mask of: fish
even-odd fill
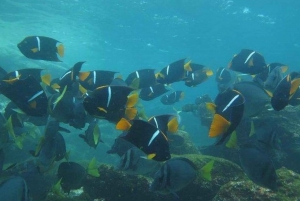
[[[242,94],[238,91],[229,89],[224,92],[218,94],[215,100],[215,104],[211,103],[207,103],[206,106],[209,110],[214,112],[214,116],[210,128],[209,133],[209,137],[215,137],[220,136],[220,138],[215,145],[219,145],[223,143],[235,129],[239,124],[243,116],[244,110],[244,106],[245,100]]]
[[[271,99],[270,95],[262,86],[255,82],[245,81],[241,82],[239,82],[234,84],[232,87],[235,90],[241,93],[243,96],[245,100],[244,108],[244,112],[243,116],[246,117],[252,117],[258,115],[264,109],[266,105],[270,103]]]
[[[285,108],[289,103],[290,99],[292,99],[293,96],[299,87],[300,83],[300,78],[299,73],[295,72],[291,72],[291,73],[285,76],[279,83],[276,87],[272,95],[271,102],[272,107],[274,110],[279,111]]]
[[[154,99],[169,91],[168,88],[167,90],[163,84],[157,84],[146,88],[142,88],[139,94],[139,98],[145,101],[149,101]]]
[[[117,137],[114,142],[114,143],[111,147],[111,149],[106,152],[109,154],[116,154],[120,157],[122,157],[130,148],[134,147],[134,145],[128,141],[122,138],[122,133],[121,136]]]
[[[70,190],[82,188],[83,184],[88,174],[95,177],[99,177],[100,176],[97,168],[95,159],[92,159],[89,164],[87,168],[85,168],[78,163],[74,162],[64,162],[60,163],[59,168],[58,166],[57,175],[58,179],[61,179],[61,186],[64,192],[68,193],[69,195],[70,191]]]
[[[202,83],[208,79],[209,77],[213,75],[213,71],[207,68],[205,68],[200,70],[194,71],[193,71],[187,75],[185,81],[185,85],[189,87],[194,87]],[[189,72],[188,70],[187,72]]]
[[[138,70],[129,74],[125,80],[125,81],[129,87],[130,86],[136,89],[139,89],[149,87],[156,84],[156,79],[154,71],[156,70],[152,69],[140,69],[142,70]]]
[[[84,134],[85,135],[81,134],[78,136],[81,137],[89,146],[94,148],[95,150],[99,142],[104,142],[101,140],[101,136],[100,129],[98,125],[98,120],[94,119],[94,121],[90,123],[87,129]]]
[[[26,182],[22,177],[18,176],[14,176],[9,178],[2,183],[0,185],[0,193],[1,201],[30,201],[29,190]]]
[[[160,168],[160,164],[158,161],[152,160],[148,160],[146,154],[138,148],[137,147],[133,147],[129,149],[128,149],[125,153],[120,159],[118,164],[116,167],[116,169],[132,175],[145,175],[152,172],[153,171]]]
[[[271,63],[267,65],[267,69],[261,73],[256,75],[253,79],[254,81],[259,83],[266,89],[272,92],[274,91],[274,90],[278,84],[282,79],[284,77],[284,73],[288,70],[288,66],[284,64],[280,63]]]
[[[13,102],[25,113],[30,116],[39,116],[39,117],[47,115],[47,111],[48,99],[45,92],[38,81],[32,76],[30,75],[24,79],[17,79],[12,82],[13,83],[8,83],[2,80],[0,83],[0,92],[5,96],[11,100]]]
[[[190,160],[186,158],[181,157],[179,158],[173,158],[165,162],[162,166],[155,174],[153,182],[150,185],[150,191],[153,192],[157,192],[164,195],[172,193],[173,194],[178,198],[179,198],[176,192],[182,189],[192,182],[196,179],[197,171],[197,167]]]
[[[217,69],[215,80],[217,83],[218,87],[218,91],[221,92],[225,91],[226,89],[230,87],[237,81],[237,77],[235,73],[227,68],[224,68],[222,67]]]
[[[228,65],[228,68],[231,70],[236,71],[242,73],[253,75],[258,74],[264,71],[267,67],[264,57],[259,53],[253,50],[247,49],[242,49],[238,54],[234,55],[234,56]]]
[[[119,72],[100,70],[93,70],[95,71],[81,72],[79,74],[79,83],[86,89],[92,91],[101,86],[110,85],[111,83],[114,79],[115,74]]]
[[[134,106],[138,100],[138,93],[129,94],[134,91],[132,88],[124,86],[102,86],[97,88],[93,91],[87,93],[85,99],[84,97],[83,103],[85,110],[92,116],[96,118],[102,118],[108,120],[108,121],[117,123],[123,116],[129,119],[133,119],[137,114],[137,110]]]
[[[83,99],[80,99],[73,97],[73,114],[71,118],[70,120],[69,118],[69,125],[77,129],[81,129],[85,127],[85,125],[88,120],[87,114],[84,108],[83,103]]]
[[[176,82],[182,81],[185,77],[185,71],[192,71],[190,64],[190,62],[189,61],[186,65],[184,62],[185,62],[185,59],[181,59],[179,60],[174,62],[163,68],[160,72],[156,74],[156,81],[161,84],[170,84]]]
[[[25,38],[21,41],[21,42],[17,44],[17,46],[20,51],[25,57],[36,60],[42,60],[60,62],[62,61],[58,58],[58,55],[63,58],[64,54],[64,48],[63,44],[59,41],[55,39],[49,37],[41,36],[29,36]]]
[[[241,165],[242,168],[249,178],[250,179],[255,183],[266,188],[268,188],[275,191],[277,190],[277,176],[275,168],[273,163],[268,154],[263,151],[253,144],[245,144],[240,146],[239,154],[239,158]]]
[[[162,104],[163,103],[165,105],[171,105],[177,102],[178,102],[184,98],[184,92],[182,91],[175,91],[167,95],[162,96],[160,100]]]
[[[159,115],[153,116],[148,119],[148,122],[153,125],[164,133],[167,134],[167,132],[169,132],[173,133],[177,132],[178,128],[178,124],[179,124],[177,115],[169,114],[162,114],[164,115]]]
[[[171,151],[173,147],[174,148],[179,148],[183,146],[185,142],[184,136],[183,138],[181,135],[175,134],[171,134],[173,135],[168,135],[168,138]]]
[[[157,128],[148,122],[141,120],[132,120],[130,124],[126,119],[122,118],[116,125],[116,129],[125,131],[120,137],[128,141],[143,151],[147,156],[147,158],[152,159],[158,161],[165,161],[171,158],[169,147],[168,140],[165,134],[163,133]]]

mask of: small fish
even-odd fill
[[[13,102],[25,113],[30,116],[43,116],[47,114],[47,110],[48,100],[46,94],[40,84],[33,76],[30,75],[24,79],[17,79],[11,83],[8,83],[2,80],[0,83],[0,92],[8,98]]]
[[[236,82],[237,78],[236,74],[232,71],[226,68],[218,68],[217,70],[215,79],[217,83],[219,92],[223,92],[224,91],[228,88],[230,87]]]
[[[245,101],[243,96],[239,91],[229,89],[222,93],[218,94],[215,100],[215,104],[211,103],[207,103],[207,108],[215,113],[210,128],[209,133],[209,137],[214,137],[221,136],[216,145],[222,144],[232,132],[233,132],[240,122],[242,118],[244,110],[244,103]]]
[[[259,185],[270,189],[276,191],[277,189],[277,183],[276,185],[277,177],[276,172],[272,161],[268,155],[263,151],[256,146],[251,144],[246,144],[242,145],[239,151],[239,158],[243,169],[249,178],[255,183]]]
[[[289,104],[289,100],[292,99],[293,96],[298,89],[300,84],[300,78],[299,73],[293,72],[284,77],[279,83],[276,87],[273,93],[273,95],[271,99],[271,104],[274,110],[279,111],[283,109]]]
[[[121,157],[119,162],[117,166],[117,169],[127,173],[127,174],[138,175],[144,175],[151,172],[156,169],[160,168],[160,164],[158,161],[152,160],[148,160],[146,154],[138,148],[137,147],[133,147],[129,149],[128,149],[122,157]]]
[[[132,88],[124,86],[103,86],[98,88],[91,92],[88,92],[85,97],[83,103],[85,110],[92,116],[96,118],[103,118],[111,122],[118,122],[123,116],[129,119],[133,119],[136,115],[138,111],[134,107],[138,100],[138,94],[134,93],[130,95],[133,90]]]
[[[128,141],[124,139],[121,137],[122,135],[118,137],[117,137],[114,142],[114,143],[111,147],[111,149],[106,152],[109,154],[116,154],[120,157],[122,157],[126,152],[128,150],[133,147],[134,147],[134,145]]]
[[[150,191],[155,192],[157,192],[161,194],[168,194],[173,193],[178,199],[178,195],[176,193],[176,192],[182,189],[192,182],[196,179],[197,171],[197,169],[195,165],[189,160],[185,158],[174,158],[165,162],[162,166],[156,173],[154,177],[154,181],[151,183],[150,187]]]
[[[187,75],[186,79],[185,80],[185,85],[189,87],[194,87],[202,83],[208,79],[209,77],[213,75],[213,71],[207,68],[205,68],[200,70],[194,71],[193,71]],[[187,72],[189,72],[188,70]]]
[[[150,123],[160,130],[164,133],[166,134],[168,132],[174,133],[177,132],[178,128],[178,124],[179,124],[177,115],[167,114],[162,114],[164,115],[160,115],[154,116],[149,118],[148,121]]]
[[[21,177],[19,176],[15,176],[17,177],[12,177],[8,179],[1,184],[0,185],[0,195],[1,201],[30,201],[29,192],[26,181]]]
[[[94,90],[98,87],[108,85],[110,85],[113,80],[114,80],[114,76],[117,72],[112,71],[98,70],[93,70],[95,71],[81,72],[79,74],[79,82],[85,89],[93,91]]]
[[[145,101],[149,101],[154,99],[169,91],[168,88],[167,90],[163,84],[157,84],[146,88],[142,88],[139,94],[139,98],[140,98]]]
[[[81,137],[89,146],[94,148],[95,150],[100,141],[101,142],[104,142],[101,139],[101,135],[100,130],[98,124],[98,120],[95,119],[94,121],[90,123],[84,135],[80,134],[79,137]]]
[[[190,62],[189,62],[186,64],[184,63],[185,59],[181,59],[181,60],[176,61],[163,68],[160,72],[156,74],[156,79],[158,83],[163,84],[170,84],[176,82],[182,81],[185,77],[185,71],[192,71],[190,64]]]
[[[261,73],[262,72],[267,68],[267,65],[266,64],[263,56],[257,52],[253,50],[247,49],[242,49],[238,54],[234,56],[230,63],[229,62],[228,68],[234,71],[235,71],[252,75]]]
[[[139,89],[149,87],[156,84],[156,79],[154,71],[154,69],[140,69],[142,70],[138,70],[129,74],[125,81],[127,84],[127,85],[132,87],[136,89]],[[135,85],[137,86],[134,86]]]
[[[58,168],[57,175],[58,179],[61,179],[61,186],[64,192],[68,193],[71,191],[70,190],[82,188],[83,184],[88,174],[94,177],[99,177],[100,175],[96,166],[96,160],[93,158],[90,162],[87,168],[85,168],[79,164],[75,162],[61,162]]]
[[[162,96],[160,100],[164,105],[170,105],[175,103],[178,102],[184,98],[184,92],[182,91],[175,91],[167,95]]]
[[[147,153],[147,158],[152,159],[158,161],[164,161],[170,159],[171,155],[170,154],[168,141],[166,135],[153,125],[146,121],[140,120],[132,120],[132,123],[130,123],[125,119],[123,118],[117,123],[116,128],[120,130],[127,131],[122,134],[121,138],[123,138],[142,150],[146,155]]]
[[[59,41],[52,38],[47,37],[43,36],[29,36],[22,40],[17,46],[23,55],[31,59],[39,60],[54,61],[58,62],[62,61],[58,58],[58,55],[63,58],[64,54],[64,48],[63,44]]]

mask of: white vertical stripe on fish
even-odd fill
[[[97,83],[96,82],[96,71],[93,71],[93,84]]]
[[[27,102],[29,102],[33,100],[37,97],[43,93],[43,91],[40,91],[38,92],[30,98]]]
[[[137,78],[139,78],[139,72],[137,70],[136,73]]]
[[[150,87],[151,92],[154,93],[153,89],[154,88]]]
[[[222,112],[224,112],[229,106],[230,108],[230,106],[239,96],[240,95],[236,95],[226,106],[223,110]]]
[[[60,79],[61,80],[66,76],[72,72],[70,71],[69,71],[63,75]]]
[[[38,50],[40,51],[40,38],[38,37],[36,37],[38,46]]]
[[[167,67],[167,76],[169,72],[169,64]]]
[[[255,52],[254,50],[252,53],[251,52],[245,61],[244,63],[245,65],[252,56]]]
[[[18,78],[19,74],[19,72],[17,71],[15,71],[15,77]]]
[[[108,93],[107,106],[108,107],[110,103],[111,97],[111,87],[108,87]]]
[[[152,118],[154,119],[157,129],[158,128],[158,124],[156,118],[157,117]]]
[[[221,78],[222,74],[225,70],[225,68],[223,68],[224,69],[220,72],[220,76]]]
[[[160,132],[158,129],[152,136],[148,144],[149,147],[153,141],[158,135]]]

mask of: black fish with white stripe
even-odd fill
[[[93,70],[95,71],[81,72],[79,74],[79,82],[85,89],[90,90],[94,90],[98,87],[106,85],[110,85],[114,78],[114,76],[117,72],[112,71],[98,70]]]
[[[156,79],[154,71],[154,69],[140,69],[142,70],[138,70],[129,74],[125,81],[126,82],[128,86],[139,89],[149,87],[156,84]]]
[[[178,102],[184,98],[184,92],[182,91],[175,91],[169,94],[167,94],[161,97],[160,101],[165,105],[171,105],[177,102]]]
[[[167,90],[163,84],[157,84],[149,87],[143,88],[142,88],[139,94],[139,98],[140,98],[145,101],[149,101],[154,99],[160,96],[169,91],[168,88]]]

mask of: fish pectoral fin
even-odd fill
[[[37,48],[33,48],[30,50],[34,53],[38,52],[40,50]]]
[[[98,110],[103,112],[106,113],[107,113],[107,110],[102,107],[97,107]]]
[[[212,137],[216,137],[224,133],[229,128],[230,124],[230,122],[226,119],[220,115],[219,114],[215,114],[213,120],[211,124],[209,133],[209,137],[214,138]]]

